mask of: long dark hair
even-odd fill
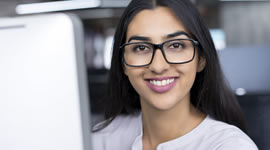
[[[138,93],[133,88],[123,70],[122,53],[119,47],[125,43],[127,29],[130,22],[137,13],[145,9],[154,9],[157,7],[162,6],[170,8],[181,21],[194,39],[200,42],[198,49],[199,58],[204,57],[207,62],[203,71],[197,74],[195,81],[191,90],[191,103],[198,109],[216,119],[236,126],[246,132],[246,127],[243,115],[240,108],[238,101],[225,82],[216,51],[208,29],[197,10],[189,0],[132,0],[131,2],[125,10],[118,25],[114,38],[113,52],[110,73],[109,71],[108,90],[107,97],[104,103],[105,107],[105,119],[108,121],[98,129],[104,128],[107,125],[119,114],[131,114],[140,111],[141,107]]]

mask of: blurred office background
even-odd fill
[[[210,30],[216,46],[224,72],[230,85],[238,98],[243,110],[246,115],[249,128],[249,134],[261,150],[266,150],[270,149],[270,119],[268,119],[270,114],[270,20],[270,1],[264,0],[192,0],[198,8]],[[73,13],[79,16],[82,20],[84,26],[85,36],[85,54],[87,62],[89,89],[91,104],[91,113],[95,116],[99,116],[102,111],[102,99],[104,95],[107,80],[107,76],[110,64],[113,35],[118,22],[124,8],[128,4],[130,0],[41,0],[0,0],[0,17],[11,17],[45,12],[31,12],[29,8],[17,7],[21,4],[32,4],[41,3],[41,5],[48,4],[62,5],[69,2],[80,3],[83,1],[93,1],[86,7],[71,8],[66,10],[50,10],[52,11]],[[93,117],[93,124],[99,121],[100,117]]]

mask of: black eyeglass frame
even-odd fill
[[[196,47],[199,46],[199,42],[193,39],[173,39],[171,40],[165,41],[159,44],[155,44],[148,42],[141,42],[127,43],[120,46],[120,48],[122,55],[122,60],[124,63],[125,64],[130,67],[142,67],[147,66],[151,64],[155,55],[156,50],[159,49],[160,49],[165,60],[168,64],[183,64],[191,62],[194,59],[196,51]],[[175,41],[176,40],[188,40],[192,42],[194,50],[192,59],[184,62],[177,63],[169,62],[166,57],[165,53],[163,49],[163,45],[166,43],[173,41]],[[153,52],[152,57],[149,63],[144,65],[130,65],[125,61],[124,54],[124,47],[128,45],[134,44],[135,43],[143,43],[151,45],[153,49]]]

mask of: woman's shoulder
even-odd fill
[[[99,131],[98,131],[94,133],[101,134],[109,134],[115,132],[117,132],[121,130],[126,130],[130,128],[132,128],[139,127],[139,126],[141,123],[141,114],[139,113],[135,113],[137,114],[127,115],[120,115],[118,116],[109,123],[109,124]],[[103,127],[109,120],[105,120],[95,125],[93,128],[95,130]]]
[[[137,114],[127,115],[120,115],[115,118],[111,123],[104,128],[98,131],[92,133],[92,144],[94,149],[103,150],[104,150],[109,147],[112,150],[127,149],[131,149],[131,146],[136,137],[140,134],[141,130],[141,115],[142,114],[138,113]],[[95,126],[94,129],[95,131],[95,128],[99,128],[106,124],[106,121],[103,121]]]
[[[242,130],[235,126],[221,121],[216,120],[213,118],[209,116],[208,115],[205,122],[205,126],[207,126],[206,130],[210,133],[208,134],[211,135],[211,134],[225,138],[227,137],[240,136],[245,138],[249,138]]]
[[[258,149],[255,143],[251,140],[249,136],[240,129],[237,127],[226,123],[221,121],[218,121],[214,119],[209,116],[207,116],[205,123],[205,124],[207,127],[204,132],[205,132],[206,138],[216,144],[214,149],[223,150],[223,149],[226,150],[228,149],[233,150],[235,149],[240,150],[244,149],[247,150],[256,150]]]

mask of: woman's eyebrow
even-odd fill
[[[181,35],[185,35],[189,38],[190,37],[189,34],[183,31],[177,31],[177,32],[169,34],[165,37],[166,39],[176,37]]]
[[[131,36],[128,40],[128,42],[132,41],[133,40],[148,41],[150,41],[150,38],[149,37],[141,36],[133,35],[135,36]]]
[[[177,31],[177,32],[169,34],[165,36],[165,39],[176,37],[182,35],[184,35],[188,37],[189,38],[190,37],[189,34],[183,31]],[[133,40],[145,41],[149,41],[152,40],[148,37],[142,36],[135,35],[131,36],[128,40],[128,42],[129,42]]]

